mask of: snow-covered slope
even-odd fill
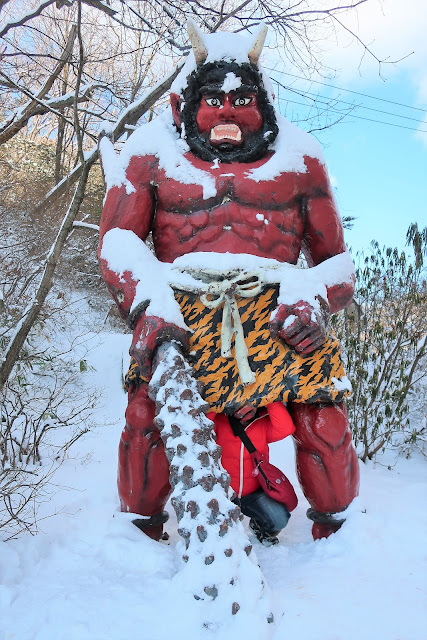
[[[129,515],[119,513],[115,483],[117,446],[122,426],[126,399],[121,387],[122,354],[127,362],[128,336],[107,334],[94,338],[94,347],[87,357],[89,368],[83,374],[89,387],[99,389],[99,404],[95,416],[96,428],[77,444],[55,477],[56,485],[49,500],[40,507],[39,534],[0,544],[0,640],[190,640],[244,638],[248,640],[303,640],[422,640],[427,637],[425,544],[427,529],[426,509],[427,485],[424,460],[382,458],[361,467],[361,494],[341,531],[327,540],[313,542],[305,512],[308,505],[299,492],[300,503],[276,547],[264,548],[250,535],[262,570],[273,592],[276,624],[266,631],[265,621],[249,625],[238,616],[226,617],[218,629],[204,630],[200,604],[192,598],[191,588],[177,590],[175,580],[180,564],[180,544],[173,509],[167,526],[170,542],[154,543],[130,523]],[[292,443],[286,441],[272,446],[272,461],[283,468],[297,487]]]

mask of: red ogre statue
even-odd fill
[[[240,36],[225,34],[203,36],[190,26],[193,51],[171,90],[171,109],[133,134],[120,155],[121,163],[110,180],[108,163],[103,160],[108,190],[101,222],[100,261],[102,274],[122,314],[134,332],[131,351],[135,363],[129,375],[129,402],[119,450],[118,486],[122,510],[149,517],[134,520],[151,537],[159,540],[165,518],[163,510],[170,493],[168,464],[159,432],[152,422],[156,411],[147,391],[154,351],[164,341],[174,340],[181,345],[205,389],[204,395],[214,412],[236,412],[280,400],[287,403],[296,427],[295,438],[298,476],[305,495],[311,506],[307,516],[313,520],[313,538],[325,537],[342,526],[342,513],[358,492],[358,463],[352,442],[343,398],[349,393],[337,341],[328,328],[329,315],[346,307],[352,299],[354,278],[343,238],[342,224],[334,202],[321,151],[314,140],[275,112],[267,78],[257,63],[266,33],[262,30],[252,45]],[[162,263],[174,264],[206,283],[207,294],[202,297],[184,287],[171,287],[156,276],[166,268]],[[152,231],[155,257],[141,244]],[[302,250],[310,269],[293,269]],[[226,297],[233,307],[232,320],[225,318]],[[324,278],[315,293],[309,277]],[[296,287],[302,276],[307,278],[307,287]],[[261,276],[264,268],[276,278]],[[281,262],[288,280],[281,277]],[[228,332],[232,342],[224,347]]]

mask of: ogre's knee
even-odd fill
[[[291,410],[296,429],[294,437],[298,444],[307,449],[338,449],[351,441],[351,433],[349,428],[346,408],[344,403],[330,404],[293,404]]]
[[[359,480],[359,472],[357,456],[353,446],[344,402],[336,404],[321,404],[311,405],[295,404],[289,407],[296,427],[294,438],[296,442],[297,472],[304,493],[312,508],[312,519],[318,524],[327,526],[320,518],[343,511],[352,501],[358,492]],[[332,525],[336,525],[335,519]]]
[[[143,431],[154,429],[153,424],[155,413],[155,406],[154,404],[148,395],[148,385],[142,384],[135,389],[131,388],[128,393],[128,406],[125,413],[126,424],[130,430]]]

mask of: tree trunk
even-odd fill
[[[81,175],[73,197],[62,223],[55,240],[52,245],[48,255],[41,279],[34,297],[17,326],[3,357],[0,369],[0,389],[8,379],[22,347],[33,325],[52,286],[53,275],[67,237],[72,228],[75,219],[79,211],[83,198],[90,169],[93,162],[86,162],[83,167]]]

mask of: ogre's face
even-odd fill
[[[268,146],[276,138],[278,131],[274,110],[268,99],[260,74],[254,65],[220,61],[202,65],[188,77],[188,85],[184,92],[182,109],[180,98],[175,94],[171,94],[172,108],[176,125],[180,128],[184,125],[184,136],[192,152],[203,160],[211,161],[217,159],[223,162],[251,162],[263,157],[268,151]]]
[[[214,147],[220,148],[224,152],[243,145],[248,135],[260,130],[263,124],[263,118],[258,104],[257,93],[248,89],[238,89],[229,93],[221,92],[217,87],[203,87],[201,100],[196,119],[198,130],[201,136]]]

